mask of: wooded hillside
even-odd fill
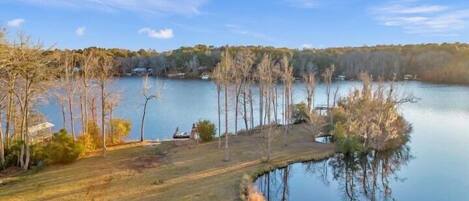
[[[352,47],[317,49],[294,49],[254,46],[244,46],[230,47],[230,51],[238,51],[242,49],[249,49],[256,55],[256,61],[252,67],[256,67],[265,53],[269,53],[275,59],[280,60],[286,54],[291,60],[295,76],[300,77],[306,72],[314,71],[319,74],[332,64],[336,66],[336,75],[345,75],[347,79],[355,79],[360,72],[367,72],[375,77],[380,76],[390,79],[395,75],[397,79],[403,79],[406,74],[414,76],[419,80],[443,83],[469,83],[469,45],[461,43],[445,44],[395,45],[386,45],[367,47]],[[203,71],[211,71],[220,60],[221,52],[227,47],[218,47],[202,45],[197,45],[193,47],[182,47],[175,50],[164,52],[157,52],[153,50],[143,50],[133,51],[122,49],[105,49],[119,61],[119,73],[126,73],[137,67],[153,68],[155,73],[162,74],[181,72],[188,73],[189,77],[196,77]],[[85,52],[96,48],[92,47],[82,50],[72,50],[79,53]]]

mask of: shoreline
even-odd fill
[[[223,162],[223,149],[219,149],[217,140],[207,143],[182,145],[177,146],[172,142],[164,142],[155,146],[145,146],[149,144],[131,143],[127,147],[111,150],[104,156],[93,156],[81,159],[71,164],[49,166],[35,173],[15,177],[13,181],[1,185],[0,200],[103,200],[201,200],[205,201],[226,200],[239,200],[244,175],[258,173],[274,167],[307,160],[324,158],[335,153],[335,146],[315,143],[313,134],[303,125],[293,125],[287,140],[289,146],[284,146],[282,139],[282,129],[274,129],[272,134],[276,139],[272,144],[272,160],[268,162],[263,161],[263,154],[262,145],[265,141],[263,133],[243,134],[236,136],[230,136],[230,143],[231,161]]]
[[[253,190],[254,183],[259,177],[276,169],[280,169],[296,163],[313,162],[322,161],[320,160],[325,160],[333,156],[337,152],[333,151],[334,152],[325,152],[313,155],[307,156],[301,156],[285,160],[278,161],[267,163],[265,167],[259,169],[254,172],[244,174],[241,181],[240,186],[240,199],[244,201],[248,201],[248,199],[251,193],[260,193],[254,188]]]

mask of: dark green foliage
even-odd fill
[[[72,136],[68,135],[66,130],[63,129],[53,135],[51,142],[47,143],[43,149],[45,159],[48,164],[63,164],[72,162],[76,160],[84,150],[83,145],[74,142]]]
[[[336,146],[339,152],[346,154],[350,154],[359,153],[363,151],[363,147],[361,142],[359,138],[355,135],[347,135],[345,132],[344,125],[340,123],[336,123],[338,124],[335,124],[333,132],[334,138],[336,142]]]
[[[15,166],[18,160],[18,158],[20,154],[21,146],[23,143],[24,142],[20,140],[16,140],[12,142],[11,146],[5,149],[5,160],[4,167],[1,167],[0,165],[0,169],[7,167]]]
[[[212,123],[208,120],[200,120],[196,125],[200,138],[203,142],[207,142],[211,141],[214,137],[216,132],[215,124]]]
[[[293,105],[293,119],[295,124],[304,123],[309,121],[310,119],[310,113],[307,108],[307,105],[303,102]]]

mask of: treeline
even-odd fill
[[[69,162],[75,160],[80,154],[101,149],[105,154],[107,145],[120,144],[131,130],[131,122],[116,117],[112,114],[119,104],[120,94],[109,86],[116,74],[115,70],[118,65],[114,55],[105,50],[92,48],[81,52],[73,51],[59,51],[47,50],[40,44],[32,42],[28,36],[21,35],[14,41],[7,41],[0,31],[0,170],[15,166],[27,169],[45,162],[56,163]],[[63,126],[69,129],[70,133],[64,130],[52,136],[48,135],[46,119],[38,109],[40,101],[55,99],[60,107],[60,114]]]
[[[268,54],[275,58],[279,58],[288,55],[294,71],[294,76],[300,78],[307,72],[313,71],[320,74],[333,64],[336,68],[335,75],[343,75],[348,79],[357,79],[357,75],[363,72],[368,72],[374,77],[382,77],[388,79],[395,78],[399,80],[403,79],[406,75],[412,79],[416,79],[424,81],[443,83],[469,83],[469,45],[461,43],[445,44],[396,45],[384,45],[368,47],[353,47],[318,49],[302,49],[304,50],[256,46],[244,46],[228,47],[233,54],[238,51],[248,48],[254,55],[254,64],[259,63],[264,55]],[[140,67],[152,68],[155,73],[163,75],[170,73],[183,72],[189,77],[199,76],[203,72],[212,72],[216,65],[221,59],[222,53],[227,47],[218,47],[202,45],[197,45],[193,47],[182,47],[175,50],[164,52],[157,52],[153,50],[143,50],[133,51],[122,49],[101,49],[109,53],[119,62],[117,72],[124,73],[129,73],[133,68]],[[86,52],[92,49],[100,49],[95,47],[73,51],[79,53]]]

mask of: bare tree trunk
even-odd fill
[[[58,100],[60,105],[62,115],[63,127],[66,128],[66,107],[64,103],[63,104],[63,100]],[[58,99],[61,99],[61,97],[58,97]]]
[[[267,105],[266,111],[267,115],[267,125],[270,125],[272,123],[271,118],[271,111],[272,113],[271,109],[272,103],[271,105],[272,93],[272,89],[269,87],[267,87],[268,91],[267,89],[266,101]]]
[[[21,157],[22,160],[20,161],[23,161],[23,155],[25,154],[24,158],[24,162],[22,162],[22,168],[24,169],[28,169],[29,165],[29,158],[30,156],[29,151],[29,147],[28,142],[29,144],[28,132],[29,122],[28,124],[29,110],[29,84],[30,84],[27,80],[26,85],[27,85],[25,91],[24,104],[24,108],[23,125],[23,141],[24,139],[23,146],[24,147],[22,150],[23,153]]]
[[[145,101],[144,106],[143,113],[141,121],[140,134],[140,141],[143,142],[144,140],[144,124],[146,113],[147,104],[149,100],[148,97]]]
[[[221,112],[220,101],[221,87],[218,83],[217,85],[217,104],[218,120],[218,147],[220,150],[221,146]]]
[[[250,118],[251,124],[251,129],[255,128],[254,127],[254,108],[253,103],[252,90],[250,86],[249,88],[249,94],[250,108],[250,112],[251,120]]]
[[[69,96],[68,99],[68,103],[69,115],[70,121],[71,131],[73,138],[74,141],[76,141],[75,130],[74,126],[73,113],[73,102],[72,97]]]
[[[241,84],[237,84],[236,89],[235,106],[235,130],[234,134],[237,134],[238,128],[238,121],[239,105],[239,99],[241,87]]]
[[[114,133],[113,133],[114,131],[112,123],[113,117],[113,106],[110,106],[109,109],[109,121],[108,123],[110,132],[109,133],[110,136],[109,137],[111,141],[111,144],[114,144]]]
[[[4,167],[3,166],[5,162],[4,147],[4,141],[3,130],[2,121],[3,123],[2,115],[3,115],[1,111],[0,112],[0,167]]]
[[[272,142],[271,135],[271,131],[272,127],[271,123],[271,114],[272,110],[271,105],[271,101],[273,93],[272,94],[272,89],[270,86],[266,88],[268,89],[266,99],[267,97],[267,106],[266,111],[268,115],[267,116],[268,121],[267,123],[268,127],[267,132],[267,161],[270,161],[271,157],[271,140]]]
[[[85,133],[88,133],[88,95],[88,85],[87,69],[84,69],[83,78],[82,76],[83,82],[83,103],[83,112],[82,121],[84,122],[83,129]]]
[[[89,123],[85,121],[85,115],[84,106],[85,108],[84,104],[83,97],[84,96],[80,95],[80,107],[81,123],[82,131],[83,133],[87,134],[86,130],[86,126],[85,124]]]
[[[85,132],[88,133],[88,124],[87,126],[88,120],[88,96],[87,92],[88,94],[87,87],[89,86],[85,85],[84,87],[83,102],[84,100],[83,105],[84,111],[83,116],[84,114],[83,119],[83,121],[86,123],[83,125],[84,129]],[[88,78],[83,78],[86,79]]]
[[[225,146],[224,159],[225,161],[229,161],[230,159],[229,146],[228,142],[229,143],[228,125],[228,88],[226,84],[225,85],[224,90],[225,96],[224,94],[225,104]]]
[[[259,122],[260,122],[259,124],[262,128],[263,122],[263,106],[264,108],[263,99],[263,90],[261,85],[259,82]]]
[[[287,86],[288,85],[284,84],[285,85],[284,87],[282,99],[283,105],[283,115],[282,115],[284,131],[283,139],[284,145],[285,147],[287,144],[287,134],[288,126],[287,119],[288,105],[288,101],[287,92],[288,94]]]
[[[274,121],[277,125],[278,124],[278,120],[277,115],[278,111],[277,110],[277,101],[278,101],[277,99],[278,91],[275,83],[274,87],[273,100],[272,99],[273,104],[274,116]]]
[[[92,122],[98,124],[97,115],[97,108],[96,97],[92,97],[91,100],[91,118]]]
[[[6,145],[5,147],[9,148],[11,138],[10,140],[10,133],[12,120],[13,114],[12,116],[13,110],[13,93],[10,89],[8,96],[8,101],[6,117],[5,136],[6,140],[5,145]]]
[[[104,156],[107,150],[106,143],[105,123],[105,88],[105,84],[103,81],[101,84],[101,130],[102,134],[103,150],[103,154]]]
[[[249,128],[248,124],[248,120],[247,105],[247,99],[246,86],[244,86],[243,91],[243,106],[244,114],[244,118],[245,128],[247,132]]]

